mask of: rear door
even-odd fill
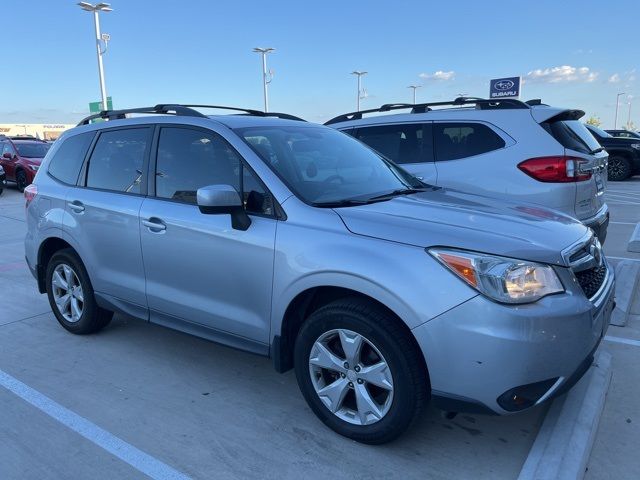
[[[565,155],[579,159],[580,166],[579,170],[584,173],[591,174],[591,179],[575,182],[576,187],[575,202],[575,212],[578,219],[584,220],[595,215],[605,204],[604,195],[607,182],[606,167],[608,155],[591,133],[579,120],[563,119],[557,116],[542,124],[565,149]]]
[[[403,123],[360,127],[355,130],[354,135],[358,139],[389,159],[400,165],[405,169],[426,183],[435,185],[437,181],[437,172],[434,162],[434,157],[431,127],[431,122],[422,122],[420,123]]]

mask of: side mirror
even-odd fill
[[[233,186],[221,184],[219,185],[210,185],[197,189],[197,204],[202,214],[230,214],[233,229],[246,231],[251,224],[251,220],[245,211],[239,194]]]
[[[4,158],[11,160],[13,157],[11,153],[10,152],[6,152],[1,156]]]

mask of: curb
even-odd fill
[[[554,400],[546,416],[517,480],[581,480],[584,476],[586,467],[597,431],[599,422],[603,409],[612,374],[611,369],[611,354],[601,351],[597,355],[595,360],[588,372],[568,393]]]
[[[610,323],[612,325],[621,327],[625,327],[630,313],[631,306],[640,276],[640,262],[624,261],[617,263],[615,270],[616,276],[616,306],[611,316]]]
[[[632,252],[640,253],[640,221],[636,226],[628,242],[627,251]]]

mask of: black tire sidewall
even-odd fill
[[[406,429],[413,419],[419,395],[414,384],[415,380],[411,376],[407,358],[399,344],[381,327],[352,312],[336,308],[327,310],[321,309],[310,316],[297,337],[294,352],[296,377],[302,393],[310,407],[319,418],[329,427],[340,434],[365,443],[384,443],[396,437]],[[317,394],[310,377],[308,360],[311,349],[315,341],[325,332],[339,328],[351,330],[362,335],[375,345],[387,361],[393,378],[394,392],[391,408],[382,420],[370,425],[353,425],[339,418],[328,410]]]
[[[46,275],[46,286],[47,294],[51,308],[59,323],[70,332],[79,334],[90,333],[96,330],[96,324],[98,320],[99,309],[95,301],[93,289],[85,268],[81,261],[75,253],[69,250],[63,250],[53,255],[47,266]],[[58,309],[53,296],[52,281],[52,276],[53,272],[57,266],[63,263],[69,265],[74,271],[82,287],[84,300],[83,305],[83,312],[79,321],[74,323],[67,321],[60,313]]]
[[[16,185],[19,192],[23,192],[27,185],[26,174],[24,171],[20,170],[16,173]],[[22,175],[23,181],[24,182],[20,182],[20,178]]]
[[[622,181],[628,178],[631,174],[631,165],[629,161],[625,157],[614,155],[609,160],[609,164],[616,162],[620,164],[622,169],[622,174],[618,176],[614,176],[608,175],[608,180],[613,181]]]

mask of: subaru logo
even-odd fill
[[[589,253],[594,259],[597,265],[597,266],[601,266],[603,261],[601,247],[600,243],[596,238],[593,243],[591,245],[589,249]]]
[[[510,80],[501,80],[497,82],[494,85],[496,89],[501,90],[508,90],[514,87],[514,82]]]

